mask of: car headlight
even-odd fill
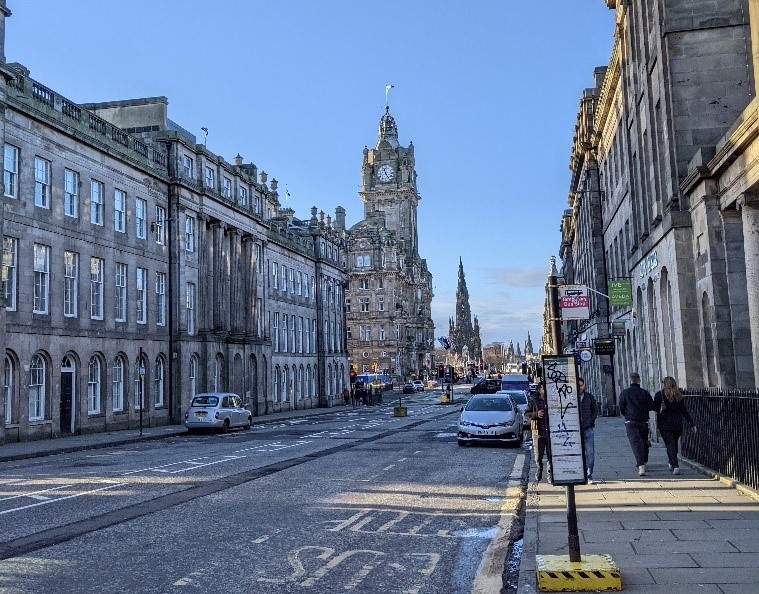
[[[472,426],[475,424],[465,420],[459,420],[459,425],[462,426]]]

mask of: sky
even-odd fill
[[[432,314],[437,336],[447,334],[449,318],[454,317],[459,259],[463,262],[472,313],[479,319],[483,346],[492,342],[523,343],[529,331],[536,351],[540,345],[545,284],[551,255],[559,255],[561,215],[567,206],[570,149],[582,90],[593,85],[593,69],[608,63],[612,47],[614,14],[601,0],[546,0],[542,2],[513,2],[509,0],[386,0],[379,2],[352,0],[156,0],[51,2],[47,0],[7,0],[12,15],[6,22],[6,60],[26,65],[32,78],[78,104],[166,95],[171,119],[203,140],[202,127],[208,128],[207,147],[231,163],[238,153],[280,182],[280,200],[306,220],[313,205],[333,216],[337,205],[346,208],[349,227],[364,218],[359,192],[363,147],[376,145],[378,122],[384,111],[386,84],[394,85],[388,99],[402,146],[414,141],[419,194],[419,250],[433,276]]]

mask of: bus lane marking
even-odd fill
[[[31,504],[1,511],[0,510],[0,515],[6,514],[27,509],[71,499],[82,496],[96,493],[127,485],[127,483],[118,483],[99,488],[67,496],[56,498],[51,498],[46,500]]]

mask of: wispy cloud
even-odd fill
[[[544,287],[546,283],[548,271],[547,267],[507,267],[505,268],[493,268],[485,271],[486,277],[493,282],[513,287],[530,288]]]

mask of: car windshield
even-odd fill
[[[471,398],[464,409],[468,411],[512,411],[512,404],[510,399],[505,397],[496,398],[493,397],[489,398]]]
[[[213,407],[217,406],[219,401],[218,397],[214,396],[197,396],[192,400],[191,406],[196,407]]]
[[[527,399],[525,393],[522,391],[509,391],[505,392],[512,397],[517,404],[527,404]]]

